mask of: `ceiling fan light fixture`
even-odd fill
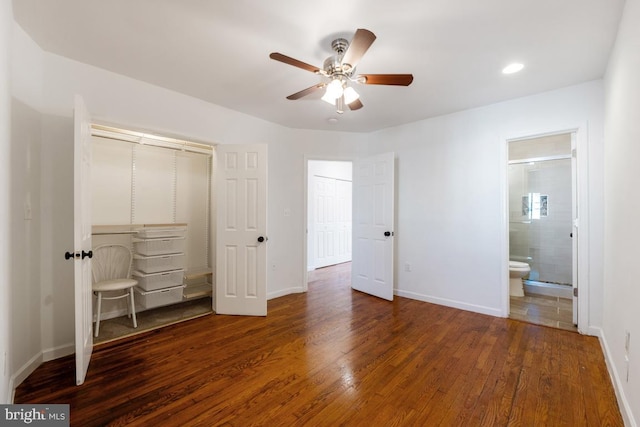
[[[335,54],[326,59],[322,69],[274,51],[268,56],[272,59],[313,73],[322,76],[322,82],[285,97],[290,100],[296,100],[313,93],[320,93],[321,88],[325,90],[321,99],[335,107],[337,114],[344,113],[345,105],[352,111],[360,110],[363,106],[358,93],[350,86],[354,84],[408,86],[413,82],[413,74],[370,74],[356,75],[356,69],[362,56],[366,53],[371,45],[377,38],[370,30],[358,28],[350,42],[342,38],[335,39],[331,44]]]
[[[333,79],[327,86],[326,92],[325,95],[326,96],[333,99],[334,100],[342,96],[344,90],[342,81],[338,79]]]
[[[356,100],[359,99],[359,94],[350,86],[345,89],[344,90],[343,94],[344,98],[344,102],[347,104],[350,104]]]
[[[335,105],[336,98],[330,96],[329,90],[328,92],[327,90],[324,95],[320,98],[324,101],[332,105]]]

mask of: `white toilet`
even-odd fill
[[[509,265],[510,287],[510,296],[514,296],[523,297],[524,293],[523,278],[529,274],[530,270],[529,264],[523,262],[513,261],[509,260]]]

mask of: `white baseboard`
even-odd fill
[[[43,362],[45,362],[67,356],[75,353],[75,347],[74,343],[70,343],[63,345],[48,349],[45,349],[42,351],[43,355]]]
[[[9,386],[11,391],[11,395],[10,400],[12,404],[14,399],[15,393],[15,388],[19,386],[43,361],[43,354],[44,353],[40,352],[35,355],[21,367],[10,377]]]
[[[465,303],[463,302],[425,295],[403,290],[394,289],[394,294],[399,296],[449,307],[488,315],[496,317],[504,317],[500,309]]]
[[[594,327],[590,327],[590,330],[597,333],[596,335],[599,339],[604,355],[606,365],[614,387],[614,389],[624,422],[624,425],[628,427],[638,427],[638,424],[634,418],[629,402],[625,394],[621,379],[618,374],[614,364],[604,332],[601,328]]]
[[[295,293],[300,293],[304,292],[304,291],[303,287],[291,287],[286,289],[275,291],[277,292],[272,292],[267,294],[267,300],[269,300]]]

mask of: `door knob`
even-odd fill
[[[67,252],[69,251],[65,252],[65,258],[66,260],[73,259],[75,256],[76,255],[72,252]]]
[[[261,243],[268,240],[268,238],[261,236],[260,235],[257,239],[257,241]]]
[[[388,237],[392,235],[393,233],[389,231],[385,231],[384,234],[384,236]]]
[[[93,254],[92,250],[90,250],[87,252],[86,253],[83,249],[82,251],[82,259],[86,258],[87,257],[91,259],[93,255]]]

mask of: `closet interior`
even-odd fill
[[[134,294],[139,327],[134,330],[128,317],[128,306],[124,300],[103,301],[101,312],[100,335],[93,340],[98,343],[211,312],[214,305],[213,245],[212,206],[213,146],[103,126],[93,125],[92,130],[92,248],[108,244],[123,244],[132,250],[131,277],[138,281]]]

